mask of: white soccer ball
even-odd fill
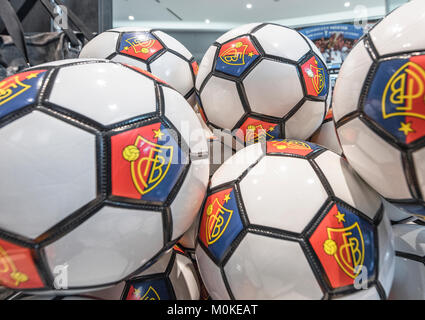
[[[343,64],[336,83],[333,100],[333,112],[338,134],[344,154],[351,165],[364,180],[390,202],[414,215],[425,216],[425,53],[425,33],[419,32],[425,24],[425,1],[415,0],[409,2],[391,13],[374,27],[353,49]]]
[[[0,83],[0,148],[3,155],[0,161],[0,284],[16,290],[45,291],[64,289],[75,292],[117,283],[145,268],[173,245],[193,223],[205,195],[209,175],[208,148],[201,124],[192,108],[178,92],[154,78],[148,73],[106,60],[85,60],[75,59],[45,64],[7,78]]]
[[[308,139],[321,124],[327,112],[327,101],[330,85],[328,72],[322,55],[314,44],[299,32],[283,26],[269,23],[255,23],[241,26],[222,35],[207,51],[200,65],[196,85],[200,108],[205,120],[211,128],[235,131],[235,140],[242,145],[254,143],[262,136],[268,139],[284,138]],[[232,146],[232,138],[227,132],[222,135],[231,137],[224,142]]]
[[[397,300],[425,300],[425,226],[412,224],[400,224],[393,227],[395,241],[396,259],[394,280],[390,295],[390,299]]]
[[[198,66],[193,56],[186,47],[177,40],[163,31],[137,27],[123,27],[106,31],[98,35],[84,46],[79,56],[81,58],[97,58],[106,59],[134,66],[150,72],[166,82],[174,88],[184,96],[193,107],[196,101],[194,85],[196,76],[198,71]]]
[[[393,280],[394,266],[394,254],[391,226],[384,212],[380,197],[359,178],[343,158],[332,152],[311,143],[286,139],[269,141],[264,148],[260,143],[250,146],[238,152],[224,164],[213,176],[202,211],[196,256],[203,281],[212,299],[373,299],[386,298]]]

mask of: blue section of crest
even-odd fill
[[[387,132],[395,137],[401,142],[406,143],[406,135],[401,131],[399,131],[401,121],[405,121],[404,117],[390,117],[386,119],[383,118],[382,101],[385,89],[392,76],[405,64],[410,60],[408,59],[398,59],[382,62],[379,66],[370,87],[364,106],[364,112],[372,119],[384,128]],[[386,100],[387,109],[390,109],[394,112],[397,106],[392,104],[389,100],[389,95],[387,95]]]
[[[316,55],[316,59],[318,67],[319,68],[323,69],[324,79],[325,83],[323,88],[322,91],[316,96],[322,97],[326,97],[329,91],[329,87],[330,81],[329,74],[326,65],[323,64],[321,60]]]
[[[157,201],[162,202],[166,200],[169,194],[174,187],[176,183],[183,171],[185,167],[188,163],[188,157],[186,153],[181,149],[177,142],[165,127],[161,125],[160,129],[163,134],[164,132],[162,139],[158,139],[157,143],[158,145],[171,146],[173,147],[173,154],[171,159],[169,150],[165,151],[164,157],[166,156],[167,161],[171,160],[170,166],[164,178],[153,190],[142,196],[142,200],[153,201]],[[162,168],[162,171],[166,169],[168,163],[165,163]]]
[[[248,55],[244,55],[244,59],[241,57],[236,61],[231,64],[226,63],[219,57],[217,58],[216,69],[218,71],[228,74],[232,76],[238,77],[259,57],[259,55],[254,55],[251,57]]]
[[[132,280],[129,284],[133,286],[135,290],[140,290],[140,297],[139,299],[145,296],[144,300],[152,300],[150,299],[158,300],[157,295],[160,300],[173,300],[173,295],[169,291],[167,284],[167,280],[164,278],[158,278],[156,279],[150,279]]]
[[[221,236],[213,243],[208,246],[211,253],[219,260],[221,259],[226,251],[235,239],[243,229],[243,225],[240,217],[235,195],[233,189],[230,194],[230,200],[226,203],[222,204],[224,208],[232,211],[232,214],[225,230]]]
[[[151,40],[157,40],[150,32],[144,31],[140,31],[142,32],[137,32],[125,33],[123,34],[121,39],[119,51],[126,49],[124,48],[130,46],[133,42],[133,38],[137,38],[137,40],[142,41],[140,42]]]
[[[5,116],[15,111],[25,107],[35,102],[38,92],[42,84],[45,72],[40,72],[36,77],[29,79],[18,74],[11,77],[3,80],[4,81],[8,80],[12,78],[16,79],[18,81],[14,81],[12,86],[7,85],[5,86],[0,86],[0,119]],[[0,80],[0,85],[2,82]],[[10,83],[9,81],[6,83]]]
[[[353,213],[348,209],[344,207],[337,205],[339,212],[345,215],[345,222],[343,222],[344,227],[349,227],[357,222],[360,228],[363,239],[364,245],[364,260],[363,265],[367,270],[368,279],[374,276],[375,263],[375,252],[374,233],[373,226],[368,222]],[[361,244],[361,236],[357,229],[353,229],[351,237],[355,237]]]

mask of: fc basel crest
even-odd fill
[[[303,76],[307,92],[308,95],[316,97],[325,97],[328,92],[329,76],[327,72],[326,68],[320,60],[314,56],[303,64],[301,68],[303,73]]]
[[[119,52],[125,55],[127,55],[142,59],[143,60],[147,60],[157,53],[163,49],[162,44],[149,32],[136,32],[132,33],[123,33],[119,46]]]
[[[121,133],[111,138],[112,175],[112,195],[134,199],[141,199],[151,201],[165,201],[182,172],[187,161],[186,155],[182,152],[174,138],[161,123],[156,123]]]
[[[268,141],[266,146],[267,150],[267,154],[275,154],[277,153],[291,155],[306,156],[312,153],[322,149],[322,148],[314,144],[303,141],[294,140],[288,139],[275,139],[277,140]]]
[[[374,237],[373,226],[346,208],[335,204],[328,213],[319,225],[310,238],[310,242],[324,269],[332,287],[336,288],[353,285],[356,278],[361,272],[367,271],[366,277],[369,279],[374,276],[375,267],[374,258]]]
[[[239,211],[237,206],[234,192],[232,188],[230,188],[210,195],[204,205],[200,229],[200,238],[203,243],[217,259],[220,259],[230,244],[237,236],[243,227],[239,215]]]
[[[259,54],[255,47],[250,40],[248,36],[238,38],[227,43],[222,46],[219,53],[216,65],[216,70],[220,71],[233,76],[238,77],[259,57]]]
[[[143,279],[137,280],[133,280],[130,282],[127,294],[125,296],[125,300],[168,300],[172,299],[169,293],[166,281],[168,281],[164,278],[148,279]]]
[[[34,102],[36,98],[44,77],[46,70],[36,70],[19,73],[0,81],[0,118],[12,112],[22,108]]]
[[[380,125],[390,134],[399,140],[400,142],[408,144],[422,138],[425,134],[425,55],[411,57],[410,59],[398,59],[385,61],[380,64],[373,80],[364,105],[364,110],[366,114]]]
[[[29,249],[20,247],[0,239],[0,285],[15,289],[34,289],[43,287],[43,284],[38,274]]]
[[[258,141],[262,141],[274,139],[278,138],[280,135],[280,126],[277,124],[259,120],[254,118],[249,117],[241,126],[240,129],[236,134],[237,138],[246,143],[257,143]]]

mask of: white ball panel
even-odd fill
[[[400,152],[386,142],[371,130],[357,118],[345,124],[337,130],[343,150],[350,164],[363,179],[373,188],[386,198],[395,199],[406,199],[411,197],[404,174]]]
[[[200,214],[197,214],[195,219],[191,226],[190,227],[180,239],[179,242],[183,247],[187,249],[194,250],[196,246],[196,241],[199,222],[200,218]]]
[[[82,49],[79,55],[79,58],[106,58],[116,51],[117,42],[120,34],[113,32],[103,32],[98,35],[86,44]]]
[[[313,142],[319,145],[323,146],[332,151],[340,155],[343,153],[336,132],[335,125],[333,121],[330,121],[323,123],[319,130],[315,133],[311,140]]]
[[[261,24],[259,23],[249,23],[251,24],[246,24],[233,29],[227,32],[218,38],[216,41],[221,44],[228,41],[241,35],[250,33],[253,29],[259,25]]]
[[[214,59],[217,49],[218,48],[214,46],[210,46],[204,56],[199,66],[198,75],[197,73],[196,82],[196,89],[199,90],[203,82],[208,75],[212,70],[212,68],[214,64]]]
[[[345,295],[337,298],[333,298],[332,300],[381,300],[381,299],[377,290],[375,286],[366,290],[360,290],[354,293],[349,295]]]
[[[322,292],[306,259],[303,251],[298,243],[252,234],[248,233],[242,241],[224,267],[224,270],[233,294],[236,299],[253,300],[276,299],[276,300],[287,299],[320,299],[322,296]]]
[[[400,224],[393,227],[395,238],[395,250],[423,257],[425,256],[425,227],[419,225],[411,224]]]
[[[164,43],[166,47],[179,53],[184,56],[187,60],[189,60],[193,57],[189,50],[181,43],[177,40],[171,36],[161,31],[154,31],[153,34],[157,37]]]
[[[0,228],[31,238],[35,238],[62,220],[75,211],[96,198],[96,172],[95,137],[89,133],[38,111],[33,112],[19,119],[0,129],[0,146],[3,157],[0,157],[0,203],[2,218]]]
[[[203,127],[198,117],[191,107],[181,94],[174,90],[163,86],[165,109],[165,115],[172,123],[178,131],[190,149],[191,153],[197,153],[208,154],[208,146]]]
[[[202,104],[208,120],[216,125],[226,129],[232,129],[245,112],[241,103],[235,82],[233,82],[213,76],[208,81],[201,93]],[[226,109],[223,108],[223,101],[226,101]],[[223,112],[227,112],[225,116],[223,116]]]
[[[345,115],[357,109],[358,103],[365,79],[373,62],[366,49],[362,40],[352,50],[342,66],[335,85],[333,97],[333,114],[335,121],[339,121]]]
[[[325,63],[326,63],[326,61],[323,56],[319,49],[308,37],[301,33],[300,33],[303,37],[310,45],[314,53]]]
[[[95,297],[104,300],[119,300],[121,297],[125,289],[125,282],[121,282],[116,285],[101,290],[95,291],[88,293],[89,296]]]
[[[170,263],[170,259],[171,259],[173,253],[172,249],[166,252],[152,265],[147,269],[138,275],[139,276],[146,276],[155,274],[160,273],[165,273],[167,268]]]
[[[310,101],[306,101],[301,107],[291,118],[286,121],[285,126],[285,134],[286,138],[288,138],[304,140],[310,137],[320,126],[323,120],[325,109],[325,102]]]
[[[412,154],[413,159],[416,171],[416,175],[418,180],[420,189],[422,194],[425,194],[425,148],[422,148]]]
[[[333,191],[335,196],[365,214],[373,220],[381,205],[381,200],[378,194],[362,181],[349,165],[345,159],[330,151],[326,151],[317,157],[315,161],[323,172]]]
[[[210,187],[213,188],[217,186],[225,183],[230,182],[240,177],[245,170],[259,160],[264,153],[261,147],[261,144],[258,143],[247,147],[239,151],[234,155],[223,163],[215,173],[211,179]]]
[[[282,157],[266,156],[254,167],[250,171],[242,180],[240,184],[241,192],[243,200],[249,219],[252,224],[261,225],[288,231],[301,233],[303,230],[318,212],[320,208],[325,202],[328,196],[320,180],[307,160],[287,157]],[[265,192],[270,189],[283,191],[277,196],[272,192]],[[307,200],[305,196],[307,194],[312,196]]]
[[[170,206],[172,215],[173,227],[172,239],[175,239],[179,237],[188,230],[195,220],[203,201],[206,191],[209,178],[209,163],[208,159],[193,161],[184,182],[179,191],[176,197]]]
[[[163,232],[161,213],[129,209],[105,207],[81,225],[60,239],[45,248],[46,258],[52,272],[57,265],[68,265],[68,283],[69,287],[90,286],[95,286],[120,280],[136,270],[151,259],[163,246]]]
[[[170,273],[169,278],[171,280],[172,284],[177,300],[200,300],[200,290],[199,285],[194,267],[190,259],[180,254],[176,254],[176,259],[174,263],[173,267]]]
[[[383,205],[384,203],[385,214],[389,217],[390,221],[400,222],[399,221],[412,217],[411,216],[411,215],[406,214],[406,212],[398,208],[384,199],[382,199]]]
[[[196,259],[199,267],[199,271],[204,284],[207,288],[209,295],[215,300],[230,300],[230,296],[229,296],[222,277],[219,267],[215,265],[213,261],[209,258],[202,248],[198,245],[196,249]]]
[[[425,2],[421,0],[412,1],[404,5],[392,13],[388,16],[374,28],[371,30],[370,35],[372,40],[380,55],[394,54],[401,52],[425,49],[425,38],[424,34],[417,31],[422,30],[425,23]]]
[[[110,60],[112,61],[120,63],[125,64],[139,68],[143,70],[147,70],[147,66],[146,63],[134,58],[122,55],[123,54],[119,54],[114,57]]]
[[[298,31],[286,27],[274,25],[266,25],[254,33],[255,36],[264,50],[266,54],[273,55],[295,61],[299,60],[309,52],[310,48]]]
[[[130,69],[124,67],[118,64],[110,63],[94,63],[75,66],[72,68],[61,68],[57,76],[53,88],[48,101],[86,116],[105,125],[108,125],[147,113],[156,111],[156,99],[153,81],[145,77]],[[134,99],[136,94],[143,97],[143,103],[140,103],[139,99]],[[69,90],[70,84],[78,82],[79,84],[74,86],[73,90]]]
[[[190,64],[179,57],[170,52],[166,52],[157,59],[150,64],[152,74],[153,74],[163,80],[183,95],[188,94],[190,90],[194,87],[194,83],[192,74]]]
[[[425,300],[425,267],[423,263],[416,261],[400,257],[395,257],[395,274],[393,283],[389,297],[390,300]]]
[[[393,234],[390,222],[387,216],[384,216],[382,220],[378,227],[379,257],[379,274],[378,279],[382,285],[388,297],[393,281],[394,277],[395,263],[394,240]]]
[[[264,60],[252,69],[243,82],[248,100],[252,111],[271,116],[278,117],[284,117],[296,104],[300,102],[304,95],[296,66],[269,60]],[[219,99],[223,99],[220,94]]]

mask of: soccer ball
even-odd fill
[[[150,72],[166,82],[174,88],[184,96],[193,107],[196,104],[194,84],[198,70],[198,66],[193,56],[186,47],[174,38],[162,31],[143,28],[126,27],[109,30],[98,35],[84,46],[79,56],[81,58],[102,58],[134,66]]]
[[[338,134],[344,154],[352,166],[364,180],[390,202],[412,214],[425,216],[425,137],[425,34],[418,32],[425,24],[425,1],[411,1],[393,12],[379,23],[356,45],[343,64],[335,88],[333,106],[333,112]]]
[[[420,225],[410,224],[400,224],[393,227],[395,239],[396,260],[394,280],[390,295],[390,299],[397,300],[425,300],[425,227]]]
[[[336,131],[335,125],[333,120],[332,109],[330,109],[327,114],[321,126],[314,134],[310,140],[314,143],[323,146],[332,151],[340,155],[343,153],[340,145]]]
[[[160,258],[157,262],[142,273],[127,280],[111,288],[93,292],[87,295],[106,300],[199,300],[200,296],[200,287],[198,277],[191,259],[179,248],[175,247],[174,249],[170,250]]]
[[[311,41],[297,31],[283,26],[269,23],[255,23],[241,26],[224,34],[208,49],[200,65],[196,83],[199,107],[205,121],[212,127],[220,130],[225,129],[226,144],[232,146],[232,138],[228,131],[234,132],[234,139],[241,145],[251,144],[261,138],[269,140],[281,137],[307,139],[319,128],[327,112],[327,101],[329,94],[329,75],[321,53]]]
[[[202,211],[196,255],[201,276],[206,287],[213,299],[375,299],[386,298],[392,283],[394,267],[393,242],[390,223],[384,212],[380,197],[355,174],[344,159],[334,153],[314,144],[302,141],[277,139],[263,144],[254,144],[238,152],[224,164],[213,176]]]
[[[47,291],[58,289],[67,289],[73,292],[117,283],[131,275],[139,273],[173,245],[192,224],[204,198],[209,177],[208,148],[201,124],[193,110],[180,94],[145,71],[105,60],[84,60],[76,59],[45,64],[7,78],[0,83],[0,149],[5,156],[0,159],[0,272],[0,284],[16,290]]]

